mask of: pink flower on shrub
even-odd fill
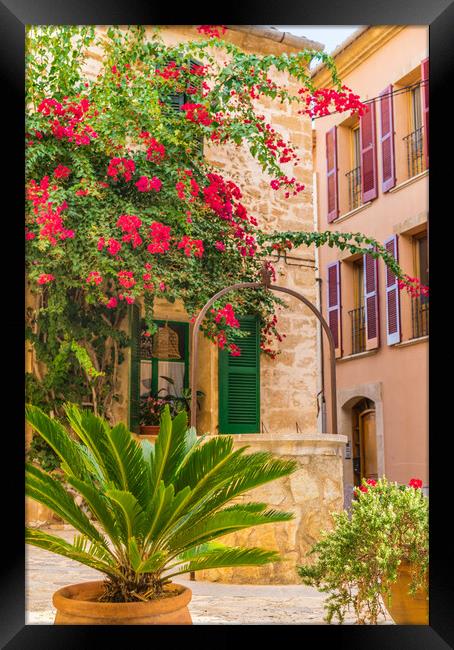
[[[55,168],[54,173],[54,177],[58,179],[59,178],[66,178],[71,174],[71,170],[63,165],[60,164]]]
[[[42,285],[45,284],[52,282],[56,278],[51,274],[41,274],[38,279],[38,284]]]
[[[94,271],[90,272],[86,279],[86,283],[98,285],[102,283],[103,279],[99,272],[97,271]]]

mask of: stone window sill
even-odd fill
[[[369,201],[350,211],[340,216],[332,222],[330,223],[335,224],[336,224],[348,219],[358,213],[365,209],[371,205],[372,201]]]
[[[416,182],[422,178],[428,175],[429,171],[428,169],[427,169],[422,172],[402,182],[390,189],[387,193],[391,194],[400,190]]]
[[[378,352],[378,348],[373,349],[365,351],[360,353],[349,355],[336,359],[337,362],[345,362],[367,357],[374,355]]]
[[[414,345],[425,342],[429,340],[429,335],[421,337],[411,339],[398,343],[397,343],[390,347],[397,348],[407,347],[413,345]]]

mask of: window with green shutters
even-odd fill
[[[130,305],[130,334],[131,338],[130,357],[129,410],[129,422],[130,430],[138,433],[140,429],[140,398],[149,395],[164,397],[168,394],[180,397],[184,389],[189,388],[189,324],[184,322],[155,320],[158,328],[166,325],[170,327],[177,336],[178,344],[178,357],[165,358],[161,357],[157,358],[153,356],[153,339],[142,336],[146,329],[145,321],[140,317],[140,311],[137,305]]]
[[[219,433],[224,434],[247,433],[258,433],[260,429],[260,337],[258,318],[254,316],[243,316],[238,318],[241,330],[249,332],[249,336],[236,340],[242,354],[236,357],[231,355],[227,350],[220,351],[219,356]]]

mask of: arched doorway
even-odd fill
[[[375,405],[373,401],[367,398],[362,398],[352,407],[351,411],[352,431],[351,435],[352,443],[352,459],[353,481],[353,486],[359,486],[363,478],[377,480],[378,476],[378,464],[376,426],[376,418]]]

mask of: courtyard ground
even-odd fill
[[[325,624],[323,620],[323,606],[325,595],[312,588],[301,585],[236,585],[194,581],[189,581],[189,575],[185,575],[177,581],[193,590],[193,596],[189,607],[194,624]],[[55,616],[55,610],[52,605],[52,594],[61,587],[71,584],[100,578],[99,572],[55,554],[27,545],[26,553],[26,624],[52,624]],[[42,529],[48,532],[72,542],[74,530],[68,527],[50,526]],[[389,617],[380,624],[393,624]],[[345,624],[353,624],[353,618],[347,618]]]

